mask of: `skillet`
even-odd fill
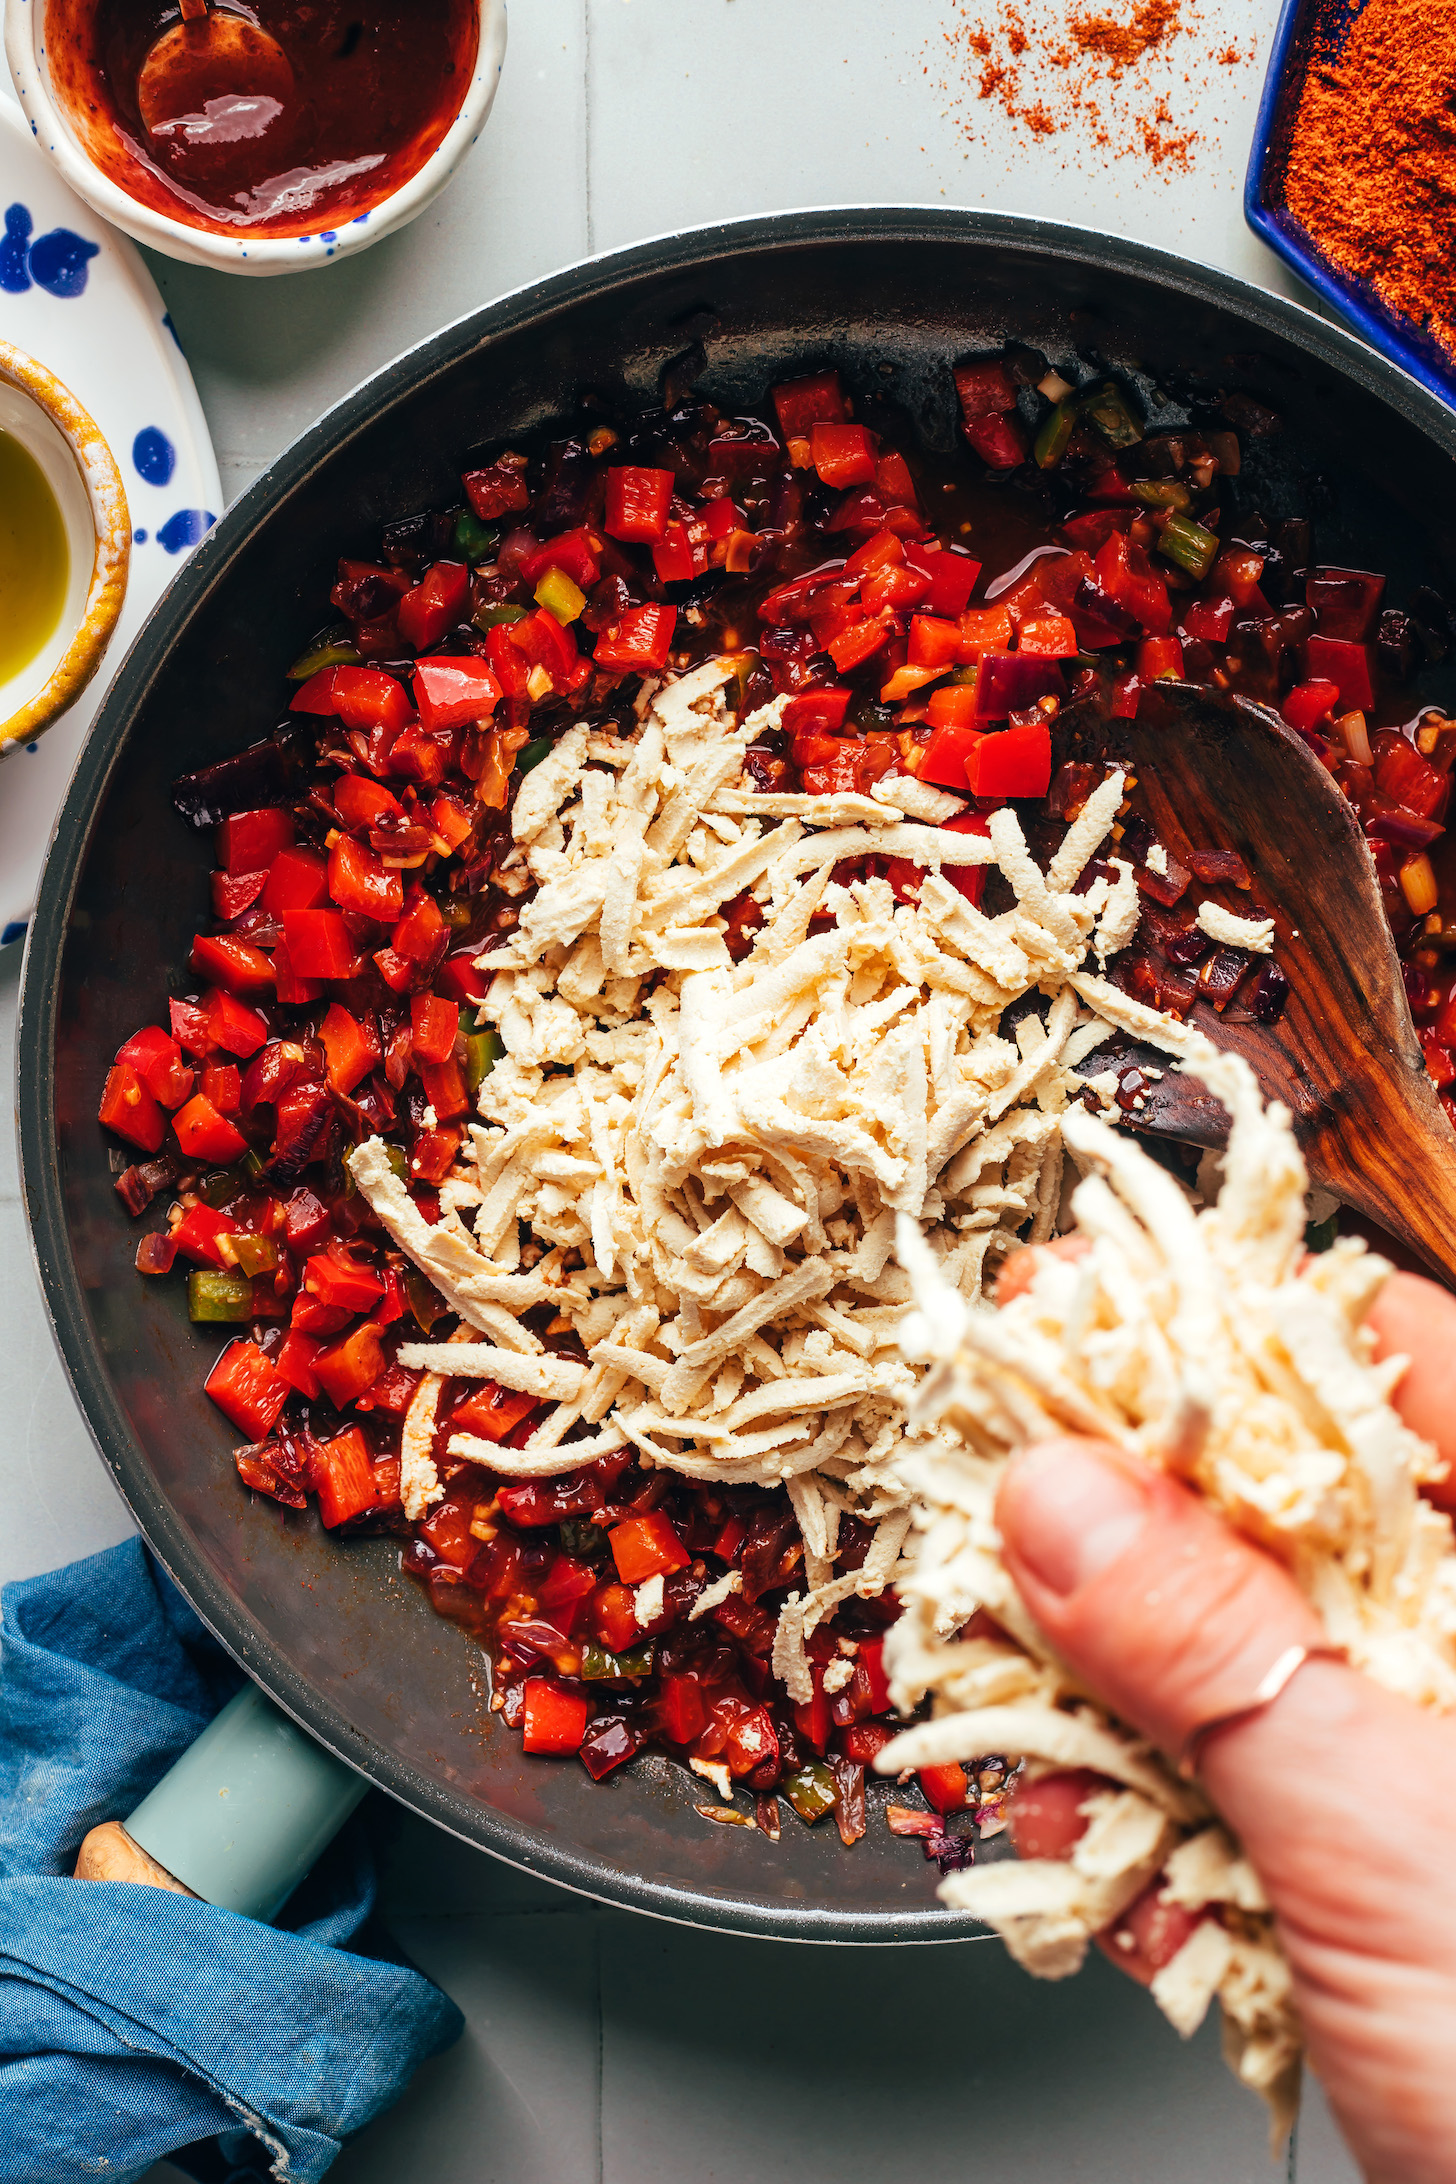
[[[1020,339],[1062,359],[1075,350],[1173,398],[1220,391],[1246,394],[1283,418],[1283,429],[1250,445],[1265,514],[1313,516],[1324,562],[1376,557],[1397,596],[1456,577],[1456,416],[1373,351],[1301,307],[1128,240],[995,213],[886,208],[793,212],[650,241],[534,283],[459,321],[386,368],[305,433],[222,518],[141,632],[101,709],[58,822],[27,947],[19,1039],[19,1118],[25,1199],[46,1303],[78,1402],[142,1532],[204,1620],[278,1704],[338,1755],[415,1811],[517,1866],[599,1898],[690,1923],[761,1935],[847,1943],[945,1940],[980,1929],[934,1902],[932,1870],[877,1818],[852,1852],[828,1829],[786,1824],[780,1844],[697,1816],[705,1786],[650,1755],[597,1785],[579,1767],[533,1761],[486,1710],[478,1653],[399,1572],[396,1542],[332,1540],[315,1522],[243,1493],[228,1457],[235,1435],[200,1392],[217,1341],[187,1321],[182,1290],[134,1275],[135,1232],[117,1202],[95,1104],[109,1059],[187,953],[211,865],[210,836],[189,831],[170,807],[171,780],[265,737],[280,716],[281,671],[313,633],[340,553],[370,554],[382,522],[455,499],[464,451],[540,431],[596,389],[615,407],[653,406],[670,362],[728,410],[756,408],[775,379],[832,362],[859,396],[889,389],[933,451],[957,447],[951,360]]]

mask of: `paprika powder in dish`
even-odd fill
[[[1323,54],[1311,64],[1292,128],[1286,166],[1285,202],[1312,242],[1338,272],[1366,282],[1387,309],[1412,321],[1456,359],[1456,271],[1450,250],[1456,209],[1456,144],[1451,111],[1456,82],[1456,20],[1435,0],[1370,0],[1342,38],[1328,36]]]
[[[382,0],[258,0],[255,6],[172,0],[47,0],[46,43],[53,93],[81,147],[102,173],[135,200],[173,219],[216,233],[273,237],[310,234],[360,218],[400,188],[436,151],[459,111],[472,79],[480,31],[475,0],[411,0],[407,9]]]

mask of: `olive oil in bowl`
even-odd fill
[[[39,463],[18,437],[0,428],[0,687],[22,672],[54,636],[65,604],[70,574],[70,555],[64,520],[55,495]]]

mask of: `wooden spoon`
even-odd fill
[[[137,80],[137,99],[142,120],[150,135],[183,132],[189,140],[231,142],[261,134],[274,122],[294,91],[293,68],[279,43],[245,14],[207,4],[207,0],[187,0],[181,16],[151,45]]]
[[[1147,818],[1170,856],[1186,863],[1188,850],[1236,850],[1254,882],[1251,895],[1218,893],[1239,915],[1272,914],[1276,921],[1275,953],[1293,988],[1281,1021],[1271,1025],[1222,1016],[1200,999],[1189,1020],[1218,1044],[1246,1057],[1266,1094],[1287,1104],[1313,1181],[1407,1244],[1447,1281],[1456,1281],[1456,1141],[1425,1068],[1370,853],[1354,810],[1313,752],[1277,715],[1256,703],[1189,684],[1168,683],[1136,721],[1112,720],[1092,706],[1069,705],[1055,730],[1058,758],[1130,762]],[[1144,1108],[1128,1118],[1133,1127],[1204,1147],[1224,1143],[1228,1116],[1197,1082],[1172,1070],[1146,1088]],[[1120,1054],[1166,1070],[1168,1058],[1128,1041]],[[1192,909],[1214,890],[1194,879],[1179,908]],[[1109,1048],[1087,1058],[1086,1074],[1108,1067]]]

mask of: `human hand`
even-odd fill
[[[1257,1870],[1275,1912],[1314,2066],[1370,2184],[1452,2184],[1456,2171],[1456,1887],[1452,1883],[1452,1818],[1456,1811],[1456,1722],[1427,1714],[1337,1661],[1308,1660],[1271,1705],[1208,1736],[1201,1749],[1200,1779]],[[1096,1694],[1175,1758],[1198,1727],[1239,1707],[1286,1648],[1323,1642],[1319,1622],[1280,1564],[1228,1527],[1183,1486],[1107,1445],[1064,1438],[1029,1449],[1009,1470],[996,1507],[1007,1565],[1040,1628]],[[1392,1399],[1407,1423],[1456,1458],[1456,1299],[1415,1276],[1394,1275],[1371,1313],[1381,1355],[1408,1353],[1414,1361]],[[1456,1478],[1431,1496],[1456,1507]]]

